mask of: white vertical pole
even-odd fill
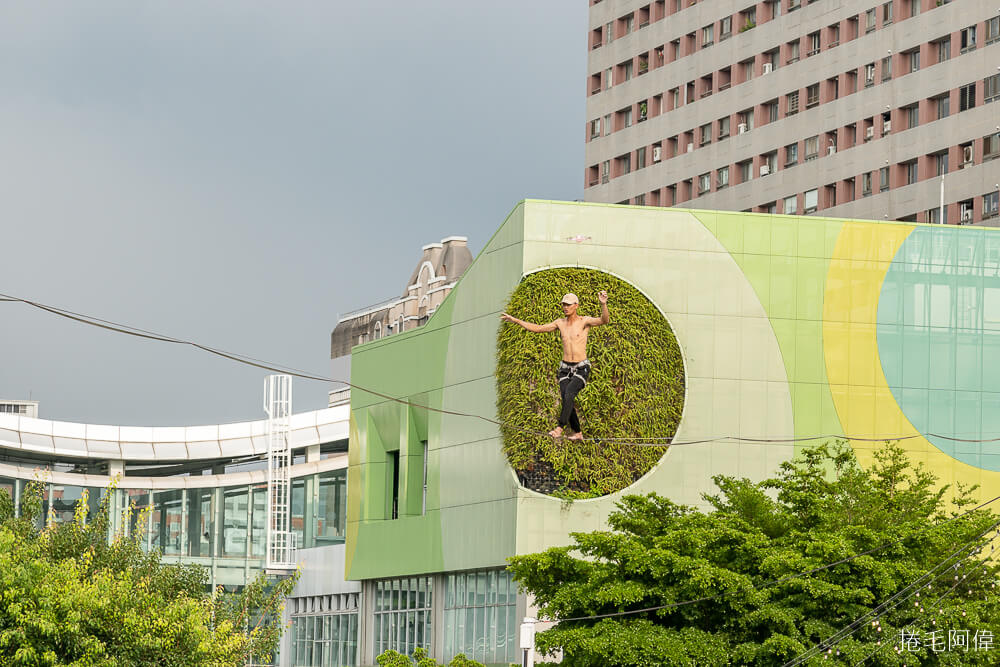
[[[945,180],[945,176],[943,173],[941,177],[940,188],[940,195],[939,224],[945,224]]]
[[[291,375],[272,375],[265,378],[264,409],[268,416],[267,423],[267,490],[266,565],[267,569],[295,569],[293,534],[290,519],[290,482],[291,450],[289,444],[289,435],[291,408]]]
[[[525,617],[520,627],[520,647],[523,651],[522,667],[534,667],[534,647],[535,627],[536,619],[529,617]]]

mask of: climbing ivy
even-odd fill
[[[599,316],[598,291],[607,289],[611,324],[590,329],[588,352],[593,367],[588,384],[575,400],[586,439],[582,442],[552,438],[527,431],[548,432],[556,425],[560,400],[555,374],[563,354],[559,333],[533,334],[514,324],[500,324],[497,352],[497,392],[505,454],[523,482],[535,490],[570,499],[601,496],[625,488],[647,472],[661,457],[666,448],[600,442],[593,439],[644,440],[674,436],[680,419],[684,400],[684,367],[680,350],[669,324],[656,307],[637,289],[618,278],[596,270],[577,268],[554,268],[527,275],[511,296],[505,312],[529,322],[546,323],[562,317],[561,296],[570,291],[580,296],[580,315]]]

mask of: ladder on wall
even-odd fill
[[[267,499],[268,517],[266,531],[266,570],[281,572],[296,569],[296,535],[291,526],[290,506],[291,482],[290,476],[291,450],[289,439],[292,398],[291,376],[282,374],[265,377],[264,408],[267,418]]]

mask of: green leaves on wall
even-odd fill
[[[599,442],[593,439],[641,440],[674,436],[681,416],[684,397],[684,370],[681,352],[669,324],[656,307],[634,287],[611,275],[591,269],[559,268],[528,274],[511,296],[506,311],[517,318],[543,324],[562,317],[561,296],[571,291],[580,297],[579,313],[584,316],[600,316],[597,292],[607,289],[611,323],[591,329],[587,353],[593,365],[590,380],[575,400],[586,440],[582,442],[551,438],[525,431],[547,432],[555,426],[561,401],[555,375],[563,353],[558,332],[535,335],[514,324],[502,324],[498,336],[497,392],[505,454],[523,482],[533,490],[568,498],[596,497],[624,489],[648,471],[660,459],[666,448]]]

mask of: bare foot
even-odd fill
[[[563,433],[562,427],[557,427],[551,431],[547,434],[554,438],[558,438],[562,437]]]
[[[581,432],[577,432],[567,438],[570,440],[578,441],[582,441],[584,438],[583,434]]]

